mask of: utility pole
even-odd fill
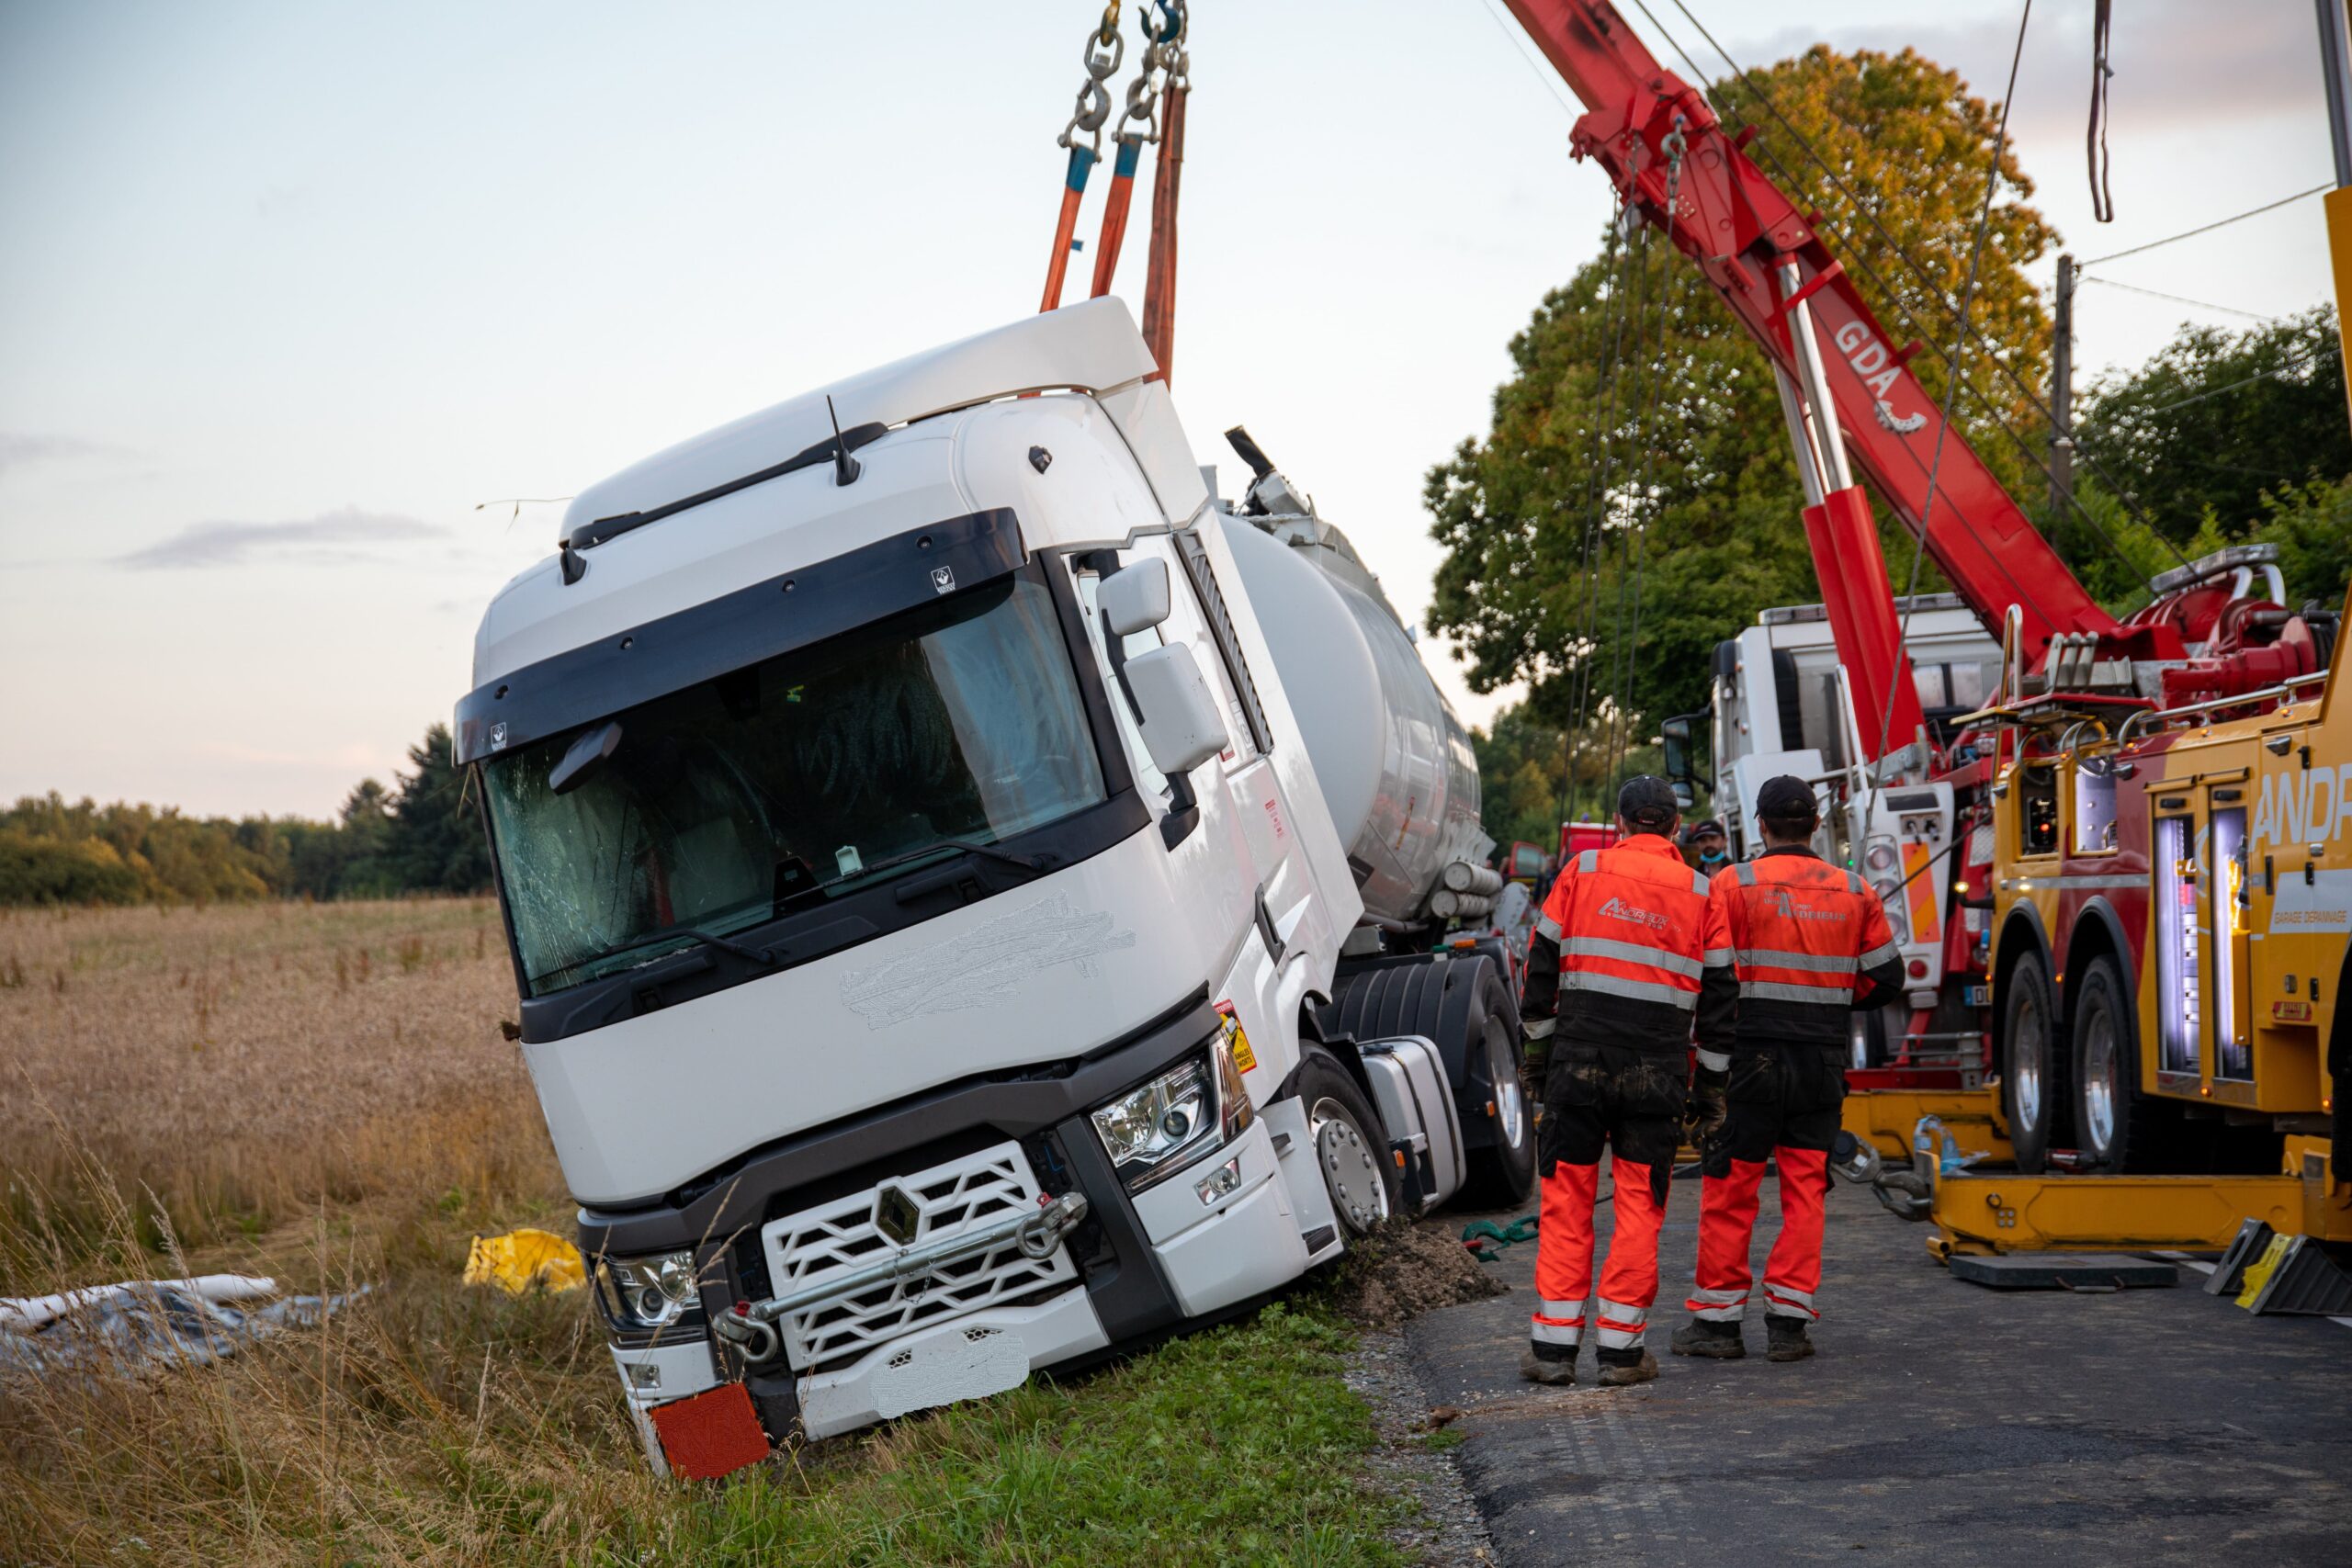
[[[2050,444],[2050,503],[2052,529],[2065,512],[2073,494],[2071,398],[2073,366],[2073,312],[2077,270],[2070,253],[2058,257],[2053,331],[2053,355],[2050,400],[2052,414]]]

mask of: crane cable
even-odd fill
[[[1659,326],[1656,361],[1644,366],[1647,410],[1637,412],[1634,434],[1640,447],[1642,468],[1633,526],[1633,627],[1627,638],[1627,687],[1619,706],[1623,733],[1619,749],[1619,772],[1633,744],[1632,683],[1636,666],[1643,604],[1647,515],[1656,504],[1654,479],[1656,445],[1647,433],[1655,426],[1661,383],[1666,377],[1669,337],[1674,324],[1674,297],[1682,276],[1669,254],[1660,284],[1658,302]],[[1676,210],[1687,142],[1683,130],[1683,116],[1676,115],[1672,130],[1661,144],[1669,156],[1665,211],[1670,215]]]
[[[1570,741],[1566,760],[1566,793],[1571,812],[1575,801],[1577,763],[1589,738],[1588,706],[1592,697],[1592,667],[1598,626],[1599,601],[1598,574],[1593,569],[1605,488],[1602,483],[1615,418],[1615,380],[1623,343],[1624,279],[1620,266],[1619,249],[1623,231],[1619,217],[1612,217],[1608,228],[1603,275],[1607,288],[1600,325],[1602,350],[1596,357],[1598,369],[1591,400],[1599,418],[1593,428],[1597,451],[1587,464],[1583,511],[1585,521],[1581,562],[1587,587],[1583,626],[1577,646],[1570,714]]]
[[[2086,148],[2090,192],[2094,219],[2100,223],[2111,223],[2115,217],[2109,184],[2110,162],[2108,144],[2109,84],[2115,73],[2109,62],[2112,0],[2096,0],[2093,27],[2093,64]]]
[[[1761,106],[1774,118],[1930,298],[1941,295],[1938,284],[1879,217],[1757,82],[1753,73],[1733,58],[1681,0],[1673,2]],[[1910,305],[1853,242],[1850,228],[1838,236],[1849,265],[1859,265],[1883,299],[1899,312],[1907,327],[1951,367],[1948,352]],[[2118,502],[2185,566],[2188,558],[2154,528],[2152,521],[2092,452],[2082,446],[2076,431],[2076,455]],[[1972,389],[1986,414],[2043,479],[2054,479],[2048,458],[2036,451],[1987,396]],[[2053,423],[2055,415],[2046,396],[2030,386],[2005,356],[1995,355],[1990,361],[2032,411]],[[2070,506],[2118,559],[2137,573],[2141,569],[2075,493],[2065,491]],[[1643,0],[1634,1],[1691,72],[1694,80],[1705,80],[1705,73]],[[1802,184],[1763,141],[1751,145],[1770,164],[1781,183],[1792,190]],[[1866,144],[1872,139],[1833,108],[1828,111],[1839,125]],[[1742,122],[1754,128],[1758,123],[1742,114]],[[1949,313],[1949,304],[1936,307]]]
[[[1919,530],[1906,583],[1905,611],[1896,643],[1898,653],[1908,649],[1912,619],[1917,609],[1917,588],[1940,475],[1940,468],[1957,389],[1964,379],[1964,358],[1970,345],[1973,310],[1990,218],[2001,180],[2001,164],[2007,148],[2007,130],[2033,0],[2024,0],[1995,145],[1986,177],[1986,187],[1976,227],[1960,309],[1956,337],[1950,360],[1954,371],[1947,379],[1943,413],[1931,459]],[[1874,758],[1884,759],[1898,688],[1889,682]],[[1867,827],[1881,784],[1878,768],[1871,769],[1861,822]]]

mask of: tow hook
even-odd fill
[[[865,1266],[763,1302],[740,1300],[713,1324],[714,1334],[735,1348],[748,1364],[758,1366],[775,1360],[784,1348],[775,1324],[786,1315],[809,1311],[897,1280],[926,1276],[949,1262],[1012,1242],[1023,1256],[1039,1261],[1048,1257],[1090,1212],[1085,1195],[1073,1190],[1042,1201],[1035,1211],[900,1251]]]
[[[1932,1211],[1935,1188],[1935,1167],[1929,1157],[1915,1152],[1912,1168],[1885,1171],[1882,1156],[1874,1146],[1848,1131],[1840,1131],[1831,1152],[1829,1167],[1843,1180],[1868,1187],[1883,1206],[1904,1220],[1925,1221]]]

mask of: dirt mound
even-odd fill
[[[1487,1272],[1460,1242],[1457,1225],[1442,1220],[1422,1224],[1395,1219],[1351,1248],[1343,1260],[1332,1285],[1333,1303],[1349,1320],[1372,1328],[1394,1328],[1419,1312],[1507,1293],[1509,1287]]]

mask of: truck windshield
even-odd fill
[[[482,771],[503,888],[529,989],[535,997],[628,968],[695,943],[696,931],[724,936],[952,856],[956,844],[1008,840],[1104,800],[1106,784],[1050,592],[1042,583],[1017,576],[662,696],[617,715],[619,739],[601,763],[558,795],[548,777],[580,731],[554,736],[489,761]]]

